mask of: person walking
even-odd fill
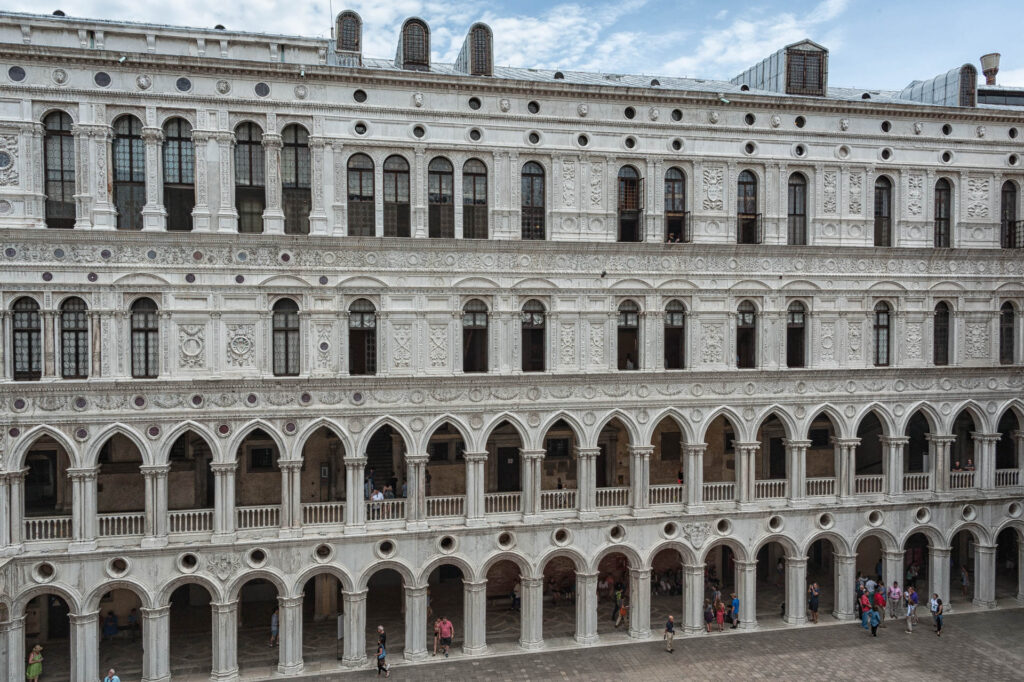
[[[387,654],[385,646],[383,642],[379,640],[377,648],[377,675],[380,676],[381,672],[385,672],[385,678],[390,678],[390,670],[386,660]]]
[[[112,668],[108,670],[106,677],[104,677],[103,682],[121,682],[120,678],[116,675],[115,670]]]
[[[877,637],[877,629],[881,623],[883,610],[876,605],[871,610],[869,615],[870,629],[872,637]]]
[[[718,627],[719,632],[724,632],[725,606],[723,602],[719,598],[713,605],[715,613],[715,617]]]
[[[936,635],[941,637],[941,633],[943,624],[943,613],[944,607],[941,599],[937,599],[937,610],[935,616]]]
[[[454,627],[451,621],[444,615],[441,620],[439,632],[440,636],[440,641],[444,654],[445,658],[449,658],[450,649],[453,637]]]
[[[910,588],[910,594],[909,599],[911,603],[912,607],[912,616],[914,624],[918,624],[919,620],[917,614],[917,608],[919,604],[919,595],[915,587]]]
[[[808,608],[811,614],[812,623],[817,624],[818,620],[820,590],[816,582],[812,582],[808,589]]]
[[[42,653],[43,647],[37,643],[31,651],[28,660],[28,664],[26,670],[26,679],[30,682],[37,682],[42,672],[42,666],[43,658]]]
[[[887,593],[888,601],[890,609],[890,617],[895,620],[897,618],[898,612],[903,595],[902,591],[899,585],[898,581],[893,581],[893,585],[888,588]]]
[[[873,606],[876,608],[881,619],[881,627],[885,627],[884,623],[885,617],[885,606],[886,608],[885,592],[881,583],[879,583],[878,589],[874,592],[873,599]]]
[[[628,621],[627,616],[629,605],[624,597],[620,604],[618,611],[617,617],[613,626],[617,629],[621,623],[625,620],[628,628]]]
[[[437,618],[434,622],[434,631],[433,656],[436,656],[439,647],[440,641],[440,629],[441,619]]]
[[[967,599],[970,585],[970,577],[967,568],[962,564],[960,567],[960,579],[962,596],[965,600]]]
[[[277,608],[275,608],[271,616],[269,647],[273,647],[279,643],[279,613]]]
[[[704,616],[706,631],[709,635],[712,631],[712,624],[715,618],[713,606],[710,600],[706,599],[704,601]]]
[[[929,601],[929,610],[931,615],[934,629],[936,621],[936,616],[938,608],[938,597],[937,593],[933,593]]]
[[[665,628],[663,638],[666,643],[666,651],[670,653],[674,653],[673,642],[675,632],[674,627],[674,615],[669,615],[665,625]]]
[[[872,608],[867,592],[862,592],[859,602],[859,609],[861,617],[862,626],[865,630],[869,630],[869,614],[872,610]]]
[[[738,627],[739,617],[739,608],[740,602],[736,593],[731,593],[731,616],[732,624],[731,629],[735,629]]]
[[[914,607],[910,597],[912,596],[913,587],[909,587],[905,595],[906,611],[906,627],[905,632],[909,634],[913,633],[913,623]]]

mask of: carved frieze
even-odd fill
[[[597,323],[590,324],[590,359],[589,361],[592,366],[603,366],[605,362],[604,325]]]
[[[429,362],[431,368],[438,369],[447,367],[448,363],[447,339],[448,331],[446,326],[442,325],[431,325],[429,333]]]
[[[820,341],[820,353],[822,360],[831,362],[834,358],[835,342],[835,325],[832,323],[822,323],[820,332],[821,336]]]
[[[905,340],[905,348],[907,359],[920,359],[922,350],[921,346],[923,335],[922,325],[918,323],[908,323],[906,327]]]
[[[590,170],[590,199],[592,208],[600,208],[602,203],[603,193],[602,184],[603,164],[599,163],[592,163]]]
[[[576,164],[575,160],[565,158],[562,162],[562,202],[565,207],[570,208],[575,205],[576,187]]]
[[[392,330],[391,337],[393,341],[392,358],[394,367],[400,369],[405,369],[410,367],[411,363],[411,352],[412,330],[411,325],[403,324],[399,325],[392,325]]]
[[[849,212],[853,215],[860,215],[862,211],[863,174],[858,172],[852,172],[849,177]]]
[[[837,194],[838,174],[834,171],[825,171],[822,176],[823,184],[823,213],[833,215],[837,212]]]
[[[571,323],[562,323],[560,326],[559,338],[560,358],[560,363],[563,367],[575,364],[576,338],[575,325]]]
[[[13,186],[19,184],[18,160],[18,138],[14,135],[0,135],[0,186]]]

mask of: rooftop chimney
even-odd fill
[[[996,85],[996,76],[999,70],[1000,57],[1000,53],[989,53],[981,57],[982,71],[986,78],[986,85]]]

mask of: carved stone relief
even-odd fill
[[[703,171],[703,188],[704,198],[702,202],[702,206],[703,210],[723,210],[724,205],[723,196],[723,187],[724,169],[719,166],[717,167],[706,167]]]
[[[861,336],[862,332],[860,324],[849,324],[847,331],[848,359],[856,359],[860,356],[861,346]]]
[[[429,360],[431,368],[442,368],[446,367],[448,363],[447,342],[447,327],[442,325],[431,325],[429,333]]]
[[[393,365],[396,368],[409,368],[411,364],[411,350],[412,330],[411,325],[393,325],[391,337],[393,341],[393,353],[392,351]]]
[[[850,174],[849,179],[849,212],[854,215],[861,215],[862,209],[863,174],[855,172]]]
[[[205,366],[204,358],[205,344],[205,325],[179,325],[178,330],[178,346],[179,352],[178,365],[182,368],[201,368]]]
[[[832,361],[834,357],[835,341],[834,337],[835,333],[835,325],[832,323],[822,323],[821,328],[821,338],[820,342],[821,356],[822,360],[827,361]]]
[[[911,359],[921,359],[921,344],[923,336],[922,325],[917,323],[907,325],[906,330],[905,345],[907,357]]]
[[[331,358],[331,325],[327,324],[316,325],[317,361],[317,365],[319,369],[329,369]]]
[[[724,331],[722,325],[718,324],[702,324],[703,331],[701,338],[702,343],[701,352],[702,363],[719,363],[723,361],[723,347]]]
[[[835,215],[837,209],[837,186],[838,180],[836,171],[827,171],[823,173],[823,210],[825,214]]]
[[[226,342],[227,348],[227,360],[229,365],[237,367],[249,367],[253,365],[255,340],[254,342],[255,326],[251,324],[226,324],[227,336]]]
[[[601,205],[603,196],[602,184],[603,164],[599,163],[592,163],[590,171],[590,194],[591,206],[598,209]]]
[[[908,175],[908,212],[914,216],[918,216],[922,214],[923,204],[923,193],[924,179],[923,175],[917,174]]]
[[[571,323],[562,323],[560,326],[559,340],[560,352],[560,364],[563,366],[572,366],[575,362],[575,326]]]
[[[562,161],[562,198],[564,207],[573,207],[575,204],[576,188],[576,161],[569,159]]]
[[[967,213],[968,217],[976,218],[989,217],[989,198],[990,180],[987,178],[975,178],[973,177],[968,179],[967,192]]]
[[[14,135],[0,135],[0,186],[12,186],[19,184],[18,162],[18,138]]]
[[[966,352],[968,357],[974,359],[983,359],[989,356],[988,350],[989,340],[988,325],[984,323],[967,323],[966,328]]]

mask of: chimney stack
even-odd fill
[[[996,76],[999,70],[1000,57],[1000,53],[989,53],[981,57],[982,71],[986,78],[986,85],[996,85]]]

